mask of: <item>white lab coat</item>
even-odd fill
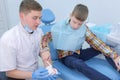
[[[29,34],[26,32],[21,24],[18,24],[18,25],[9,30],[10,31],[5,32],[3,36],[1,37],[0,42],[0,71],[5,71],[17,69],[20,70],[29,71],[33,72],[34,71],[38,68],[38,56],[40,51],[40,47],[41,39],[43,35],[43,33],[41,29],[40,28],[35,31],[34,32],[33,34]]]

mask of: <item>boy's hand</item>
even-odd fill
[[[114,60],[114,61],[116,65],[118,71],[120,71],[120,56],[119,56],[115,59]]]

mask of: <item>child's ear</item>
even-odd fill
[[[71,12],[69,17],[71,20],[72,15],[73,16]]]
[[[72,13],[70,13],[70,17],[72,17]]]

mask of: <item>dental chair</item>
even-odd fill
[[[88,78],[81,73],[73,69],[71,69],[66,66],[59,61],[56,49],[54,47],[52,42],[52,40],[49,44],[51,56],[53,62],[53,66],[62,74],[60,76],[62,80],[89,80]],[[120,80],[120,75],[107,61],[103,59],[97,58],[93,58],[91,59],[87,61],[86,60],[86,64],[93,68],[102,73],[110,78],[112,79],[110,80]],[[43,30],[44,34],[47,34],[45,33],[51,31],[51,27],[55,24],[54,20],[55,22],[55,16],[53,12],[49,9],[43,9],[42,14],[43,15],[41,19],[41,20],[44,24],[39,27]]]

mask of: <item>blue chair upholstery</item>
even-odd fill
[[[45,25],[48,24],[49,24],[55,20],[55,16],[53,12],[49,9],[43,9],[42,13],[42,17],[41,20]]]
[[[64,80],[90,80],[86,77],[81,73],[73,69],[71,69],[67,67],[59,61],[56,49],[54,49],[54,47],[51,41],[49,44],[51,56],[53,61],[53,65],[57,70],[58,68],[58,70],[61,74],[61,76],[60,77]],[[87,61],[86,60],[86,64],[87,64],[91,67],[102,73],[110,78],[112,79],[110,80],[119,80],[120,78],[120,74],[114,69],[113,68],[106,60],[95,58],[93,58],[91,59]],[[51,31],[51,29],[52,25],[55,25],[53,24],[50,24],[52,20],[50,20],[50,23],[48,19],[47,23],[49,22],[49,25],[45,25],[47,24],[40,26],[40,29],[41,27],[45,35],[45,33]],[[43,18],[42,19],[44,23],[44,19],[45,18],[47,20],[45,16],[46,15],[48,16],[46,12],[45,15],[43,11],[44,16],[45,17]],[[51,16],[50,13],[49,16]],[[53,13],[52,14],[53,16]]]
[[[110,33],[110,29],[112,25],[110,24],[104,24],[102,25],[98,25],[91,27],[90,28],[91,31],[95,34],[96,34],[96,36],[102,40],[102,41],[106,43],[107,35],[108,34]]]
[[[88,65],[96,70],[109,77],[110,78],[112,79],[110,80],[120,80],[120,74],[114,69],[113,68],[106,60],[95,58],[93,58],[85,62],[88,64]],[[81,73],[73,69],[71,69],[67,67],[57,60],[55,61],[54,62],[54,66],[61,72],[61,76],[63,79],[64,80],[90,80],[86,77]]]

